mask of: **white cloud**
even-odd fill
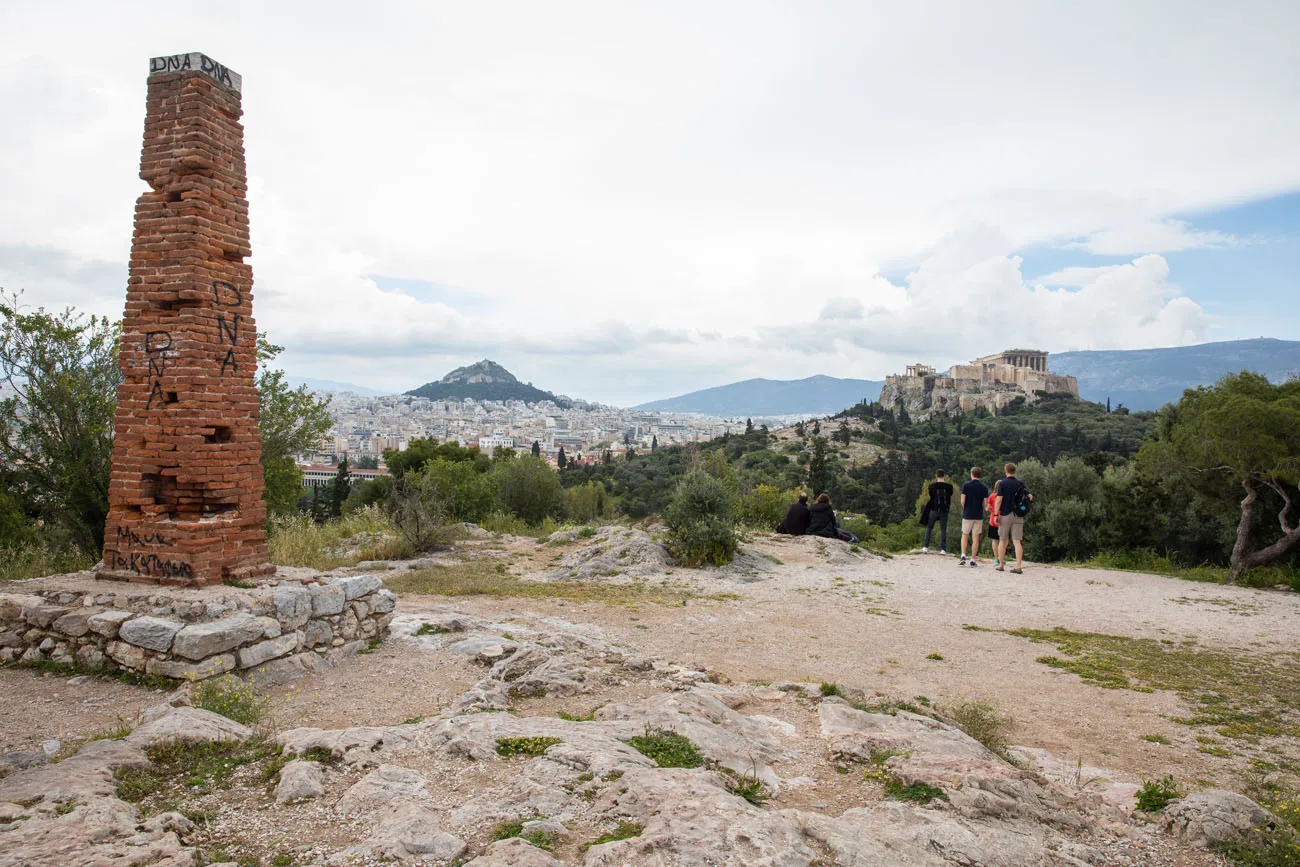
[[[545,387],[612,400],[654,397],[749,376],[883,375],[905,357],[965,356],[975,333],[996,349],[1010,326],[1050,349],[1204,337],[1203,313],[1141,259],[1069,291],[1026,286],[1010,250],[1079,238],[1082,250],[1133,255],[1233,242],[1228,236],[1168,216],[1300,187],[1293,34],[1300,28],[1300,6],[1278,1],[1241,16],[1130,3],[1108,10],[1040,3],[839,5],[531,3],[229,3],[169,9],[137,4],[10,2],[1,31],[0,232],[13,256],[0,249],[0,278],[49,305],[74,303],[117,316],[108,275],[127,261],[149,55],[201,49],[243,74],[258,323],[289,348],[284,361],[304,375],[405,388],[487,353]],[[379,287],[367,274],[403,275],[478,296],[480,304],[436,303]],[[922,261],[907,282],[881,278],[879,262]],[[827,326],[784,340],[825,311]],[[1023,316],[991,313],[1015,298]],[[1122,279],[1135,299],[1106,294]]]
[[[1123,255],[1137,253],[1173,252],[1197,248],[1230,246],[1238,243],[1237,237],[1214,230],[1198,230],[1185,221],[1168,218],[1112,226],[1096,231],[1083,241],[1074,243],[1069,246],[1100,255]]]

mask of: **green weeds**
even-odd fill
[[[705,762],[704,756],[688,738],[676,732],[663,729],[652,729],[647,727],[644,735],[631,737],[627,743],[652,760],[661,768],[694,768],[702,766]]]
[[[1156,813],[1161,811],[1171,802],[1183,796],[1183,791],[1169,774],[1157,780],[1146,780],[1136,794],[1135,799],[1137,809],[1149,813]]]
[[[499,756],[510,757],[519,755],[533,757],[540,756],[550,747],[562,742],[560,738],[546,737],[519,737],[517,738],[498,738],[496,744],[496,750]]]

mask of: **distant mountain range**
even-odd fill
[[[290,385],[296,388],[301,385],[306,385],[309,390],[334,393],[351,392],[364,397],[373,397],[385,394],[385,392],[351,383],[307,377],[291,377],[288,378]]]
[[[797,380],[776,380],[757,378],[697,391],[675,397],[643,404],[633,409],[674,412],[691,412],[724,417],[742,417],[803,414],[822,415],[834,414],[865,399],[871,401],[879,396],[884,381],[837,378],[819,375]]]
[[[504,367],[488,359],[453,370],[440,380],[427,383],[405,394],[436,400],[455,400],[472,399],[482,401],[499,401],[516,400],[531,403],[551,401],[562,407],[568,405],[568,400],[537,388],[528,383],[522,383]]]
[[[1154,410],[1179,399],[1185,389],[1212,384],[1227,374],[1250,369],[1277,383],[1300,373],[1300,341],[1263,338],[1168,348],[1113,351],[1083,351],[1052,354],[1048,360],[1052,372],[1074,376],[1079,379],[1080,396],[1086,400],[1125,406],[1133,410]],[[643,404],[634,409],[685,412],[728,417],[805,414],[832,415],[863,400],[877,400],[884,382],[815,376],[799,380],[752,379]]]
[[[1300,341],[1260,338],[1245,340],[1217,342],[1191,346],[1142,350],[1066,352],[1049,356],[1051,372],[1075,376],[1079,381],[1080,397],[1103,404],[1109,398],[1113,406],[1121,404],[1133,410],[1154,410],[1169,402],[1177,402],[1185,389],[1212,384],[1227,374],[1248,370],[1262,374],[1277,383],[1300,373]]]

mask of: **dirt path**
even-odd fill
[[[956,566],[955,557],[905,556],[888,559],[847,556],[843,547],[820,540],[759,537],[749,547],[781,562],[755,582],[678,568],[666,580],[693,584],[701,594],[735,594],[726,600],[690,600],[685,606],[578,603],[557,599],[402,596],[400,613],[453,609],[502,620],[551,616],[599,626],[610,640],[646,653],[716,671],[736,681],[824,680],[887,697],[949,705],[968,699],[987,699],[1014,716],[1014,742],[1047,749],[1064,760],[1110,768],[1139,780],[1171,772],[1180,779],[1229,786],[1247,764],[1248,753],[1234,740],[1206,753],[1206,729],[1174,722],[1190,710],[1175,692],[1101,688],[1036,660],[1056,649],[990,629],[1055,628],[1161,640],[1263,658],[1295,654],[1300,595],[1193,583],[1158,576],[1033,565],[1021,576]],[[266,690],[275,727],[391,724],[438,714],[479,676],[468,662],[392,641],[337,668]],[[103,679],[78,684],[21,670],[0,671],[0,751],[36,749],[47,738],[73,739],[106,728],[157,700],[155,693]],[[558,550],[526,540],[512,540],[504,553],[517,574],[536,575],[551,565]],[[1296,742],[1264,744],[1279,765],[1300,760]]]
[[[701,592],[738,594],[737,601],[690,601],[686,606],[614,606],[543,599],[502,600],[473,597],[450,600],[465,611],[498,618],[521,612],[601,625],[613,640],[664,657],[718,671],[737,681],[807,680],[832,682],[906,700],[922,696],[942,706],[980,697],[1014,715],[1016,743],[1046,749],[1069,761],[1112,768],[1138,779],[1171,772],[1181,779],[1226,784],[1247,766],[1247,754],[1228,742],[1226,756],[1202,752],[1207,731],[1172,721],[1190,711],[1175,692],[1101,688],[1035,660],[1056,651],[1052,646],[990,630],[1054,627],[1178,643],[1192,639],[1202,648],[1260,657],[1295,653],[1300,596],[1290,593],[1196,583],[1152,575],[1030,564],[1023,575],[958,567],[954,557],[912,555],[888,559],[846,557],[819,541],[762,537],[750,546],[781,561],[765,580],[748,583],[674,569],[671,580],[691,579]],[[449,599],[407,596],[400,609],[408,613]],[[1297,760],[1297,743],[1276,745],[1282,759]],[[1167,738],[1169,745],[1144,740],[1142,736]]]

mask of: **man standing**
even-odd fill
[[[936,522],[940,523],[941,547],[940,553],[946,555],[946,547],[948,516],[953,490],[953,486],[946,481],[946,473],[940,469],[936,474],[936,481],[931,483],[928,490],[929,494],[928,515],[922,553],[928,553],[929,546],[933,529]]]
[[[1017,561],[1016,567],[1010,570],[1013,574],[1021,574],[1023,570],[1023,543],[1024,521],[1023,513],[1017,509],[1017,505],[1025,499],[1032,502],[1033,498],[1022,481],[1016,478],[1016,464],[1008,463],[1004,466],[1005,478],[998,483],[995,510],[999,516],[999,526],[1000,540],[998,544],[998,557],[1000,561],[996,571],[1004,571],[1007,561],[1007,550],[1009,541],[1014,544]]]
[[[797,502],[790,506],[785,517],[777,527],[777,532],[797,536],[806,534],[811,518],[811,513],[807,504],[808,496],[806,492],[799,492]]]
[[[977,559],[983,531],[984,510],[989,493],[987,486],[981,481],[982,469],[977,466],[970,470],[971,480],[965,483],[961,490],[962,520],[962,534],[960,544],[960,558],[959,565],[965,565],[967,561],[967,541],[973,539],[970,549],[969,565],[973,567],[978,565]]]

